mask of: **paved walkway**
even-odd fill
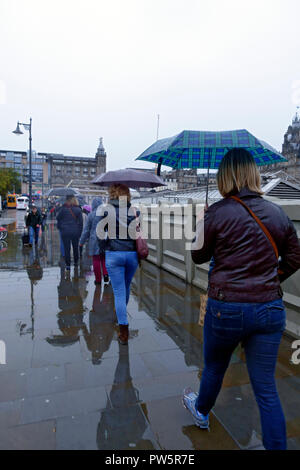
[[[59,266],[58,236],[54,226],[50,224],[37,252],[21,249],[21,224],[16,223],[8,238],[8,249],[0,255],[0,339],[6,343],[6,365],[0,365],[0,449],[7,449],[199,449],[234,449],[257,448],[261,446],[259,416],[249,382],[242,349],[236,350],[224,381],[224,385],[211,418],[211,432],[202,431],[195,427],[191,418],[181,404],[181,391],[188,384],[197,390],[203,367],[202,330],[198,325],[198,290],[146,262],[136,274],[128,307],[130,322],[130,339],[128,347],[118,345],[111,287],[105,287],[104,293],[94,285],[89,259],[85,257],[79,271],[73,269],[69,278]],[[290,449],[300,449],[300,366],[291,365],[291,340],[283,338],[277,372],[278,387],[287,420]]]

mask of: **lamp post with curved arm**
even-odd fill
[[[33,207],[32,206],[32,118],[30,118],[30,120],[29,124],[25,123],[22,123],[18,121],[17,126],[13,133],[17,135],[22,135],[23,133],[20,128],[20,126],[23,126],[25,130],[29,130],[29,208]]]

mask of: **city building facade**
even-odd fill
[[[0,168],[13,168],[20,176],[22,193],[28,193],[29,187],[29,152],[8,150],[0,150]],[[33,192],[41,191],[42,192],[46,191],[49,187],[48,182],[48,164],[44,156],[38,154],[34,151],[32,151],[32,186]]]
[[[103,138],[100,138],[99,146],[94,157],[66,156],[62,154],[58,154],[43,152],[32,152],[32,186],[33,192],[39,191],[42,193],[46,192],[49,188],[56,187],[73,186],[78,188],[91,186],[91,181],[95,176],[106,172],[106,162],[107,156],[103,144]],[[22,184],[22,193],[28,193],[29,187],[29,152],[22,151],[0,150],[0,168],[13,168],[19,173]]]
[[[178,190],[185,189],[189,189],[197,186],[198,182],[197,171],[197,169],[174,169],[164,174],[164,179],[168,180],[172,185],[176,184]]]

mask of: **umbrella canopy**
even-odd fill
[[[123,170],[110,171],[94,178],[91,182],[100,186],[109,186],[113,184],[122,184],[126,185],[131,188],[152,188],[166,185],[161,178],[151,172],[137,170],[131,169],[121,169]]]
[[[61,187],[63,188],[52,188],[47,194],[46,193],[47,197],[52,196],[79,196],[80,194],[78,190],[73,188],[65,187]]]
[[[243,148],[249,151],[259,166],[288,161],[283,156],[267,143],[258,139],[245,129],[241,130],[227,131],[218,132],[196,131],[184,131],[175,136],[157,141],[141,154],[136,160],[142,160],[164,165],[174,168],[182,169],[185,168],[203,168],[218,169],[221,161],[225,154],[232,148]]]

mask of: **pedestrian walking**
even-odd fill
[[[91,212],[91,207],[88,205],[84,205],[82,208],[83,226],[83,231],[84,229],[85,228],[88,217]],[[83,244],[79,244],[79,249],[80,257],[82,257],[83,251]]]
[[[101,220],[101,216],[97,216],[97,210],[100,205],[102,205],[102,197],[95,197],[92,203],[92,212],[88,216],[85,224],[83,230],[79,243],[81,249],[88,240],[89,242],[88,248],[89,250],[89,256],[91,256],[93,260],[93,266],[95,278],[95,285],[101,284],[102,276],[103,274],[103,281],[108,283],[108,275],[105,263],[105,240],[98,240],[96,232],[97,226],[100,220]]]
[[[47,211],[45,207],[43,207],[41,213],[41,219],[42,217],[41,226],[42,232],[44,232],[46,227],[47,215]]]
[[[79,241],[81,234],[83,225],[82,216],[82,212],[75,197],[68,198],[59,211],[56,218],[57,222],[58,229],[60,232],[65,254],[66,269],[70,271],[71,261],[71,243],[73,248],[74,265],[77,266],[79,258]]]
[[[29,234],[29,246],[33,247],[32,246],[34,241],[36,246],[38,244],[39,234],[40,227],[42,222],[42,218],[41,215],[36,206],[32,206],[32,208],[29,212],[26,218],[26,227],[28,228]]]
[[[63,260],[65,257],[65,251],[63,242],[62,235],[60,228],[59,229],[60,225],[58,221],[57,222],[57,226],[59,237],[59,241],[61,257]],[[52,219],[55,215],[55,205],[53,205],[51,209],[49,211],[50,217],[52,217]],[[57,212],[56,219],[58,214],[62,206],[61,206],[59,210],[57,210]]]
[[[101,221],[106,216],[108,221],[107,228],[107,238],[102,234],[102,239],[106,238],[105,243],[105,260],[106,266],[113,290],[114,294],[116,314],[118,319],[119,329],[119,342],[123,345],[128,344],[128,327],[127,306],[130,294],[130,285],[133,277],[138,266],[138,258],[136,248],[136,242],[134,236],[135,231],[131,234],[132,223],[135,219],[138,224],[137,216],[131,208],[129,188],[123,184],[116,184],[109,187],[109,205],[107,210],[100,218]],[[100,236],[98,230],[96,235]]]
[[[281,207],[263,198],[260,182],[260,174],[252,156],[247,150],[233,149],[228,152],[221,162],[217,178],[218,188],[224,199],[209,207],[205,214],[202,229],[204,233],[203,245],[192,251],[192,259],[197,264],[208,263],[213,256],[214,260],[210,274],[207,306],[204,324],[204,368],[198,395],[189,389],[184,390],[183,402],[194,418],[195,424],[201,428],[209,428],[209,414],[215,403],[221,388],[224,375],[229,364],[233,352],[240,342],[244,346],[248,371],[260,413],[264,448],[268,450],[286,449],[286,429],[285,420],[275,382],[275,370],[279,345],[285,326],[285,311],[282,299],[283,294],[280,284],[300,268],[300,246],[294,226]]]

